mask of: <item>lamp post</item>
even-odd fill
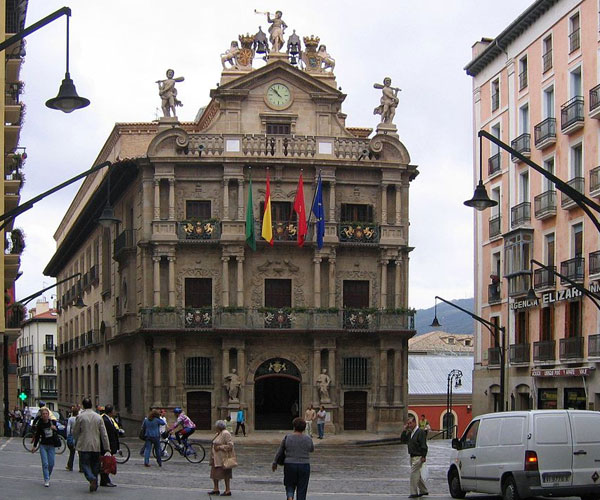
[[[504,411],[505,381],[505,327],[497,325],[457,305],[438,296],[435,296],[434,318],[430,326],[437,327],[441,326],[437,318],[437,299],[463,312],[487,328],[499,347],[500,380],[499,381],[500,388],[499,411]]]
[[[462,378],[463,374],[461,370],[457,369],[454,369],[449,372],[447,379],[447,405],[445,417],[446,427],[446,439],[451,439],[454,434],[454,421],[452,411],[452,403],[453,387],[459,388],[462,384]]]

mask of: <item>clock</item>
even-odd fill
[[[269,106],[276,109],[284,109],[290,105],[292,101],[292,97],[290,89],[284,84],[280,83],[274,83],[268,87],[266,94],[266,101]]]

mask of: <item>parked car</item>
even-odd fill
[[[450,494],[454,498],[464,498],[467,492],[501,494],[505,500],[517,500],[535,496],[579,496],[584,500],[598,500],[600,496],[600,412],[569,410],[533,410],[480,415],[473,419],[460,439],[452,439],[452,447],[456,449],[447,474]]]

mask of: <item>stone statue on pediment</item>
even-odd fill
[[[374,109],[373,114],[377,114],[381,115],[381,124],[391,124],[393,120],[399,101],[397,96],[401,89],[395,87],[391,87],[391,77],[385,77],[383,85],[375,82],[374,88],[382,90],[382,95],[380,101],[380,105]]]
[[[222,65],[224,70],[227,69],[225,64],[226,62],[230,63],[232,69],[236,67],[235,57],[239,54],[240,50],[238,43],[236,40],[231,42],[230,48],[226,50],[226,52],[220,55]]]
[[[176,118],[176,106],[182,106],[182,102],[177,99],[177,90],[175,87],[175,83],[184,81],[184,77],[174,77],[174,70],[168,69],[166,73],[167,78],[164,80],[160,80],[156,81],[159,87],[159,95],[162,101],[161,105],[164,117],[167,118],[171,117],[171,113],[172,111],[172,116]]]

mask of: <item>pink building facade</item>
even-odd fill
[[[598,62],[600,51],[600,21],[598,0],[537,0],[495,39],[483,39],[473,46],[473,57],[465,69],[473,77],[474,177],[478,183],[480,151],[483,164],[483,181],[490,197],[499,202],[498,206],[475,213],[475,313],[506,328],[506,348],[505,405],[509,409],[577,408],[600,409],[600,374],[596,369],[600,360],[600,310],[568,282],[530,262],[535,259],[590,290],[600,290],[600,235],[589,217],[570,199],[539,173],[486,139],[480,144],[477,134],[480,129],[487,131],[596,202],[600,202],[600,70]],[[487,329],[478,324],[475,339],[475,364],[473,382],[473,415],[500,409],[500,346]],[[530,287],[535,289],[538,300],[526,300]]]

